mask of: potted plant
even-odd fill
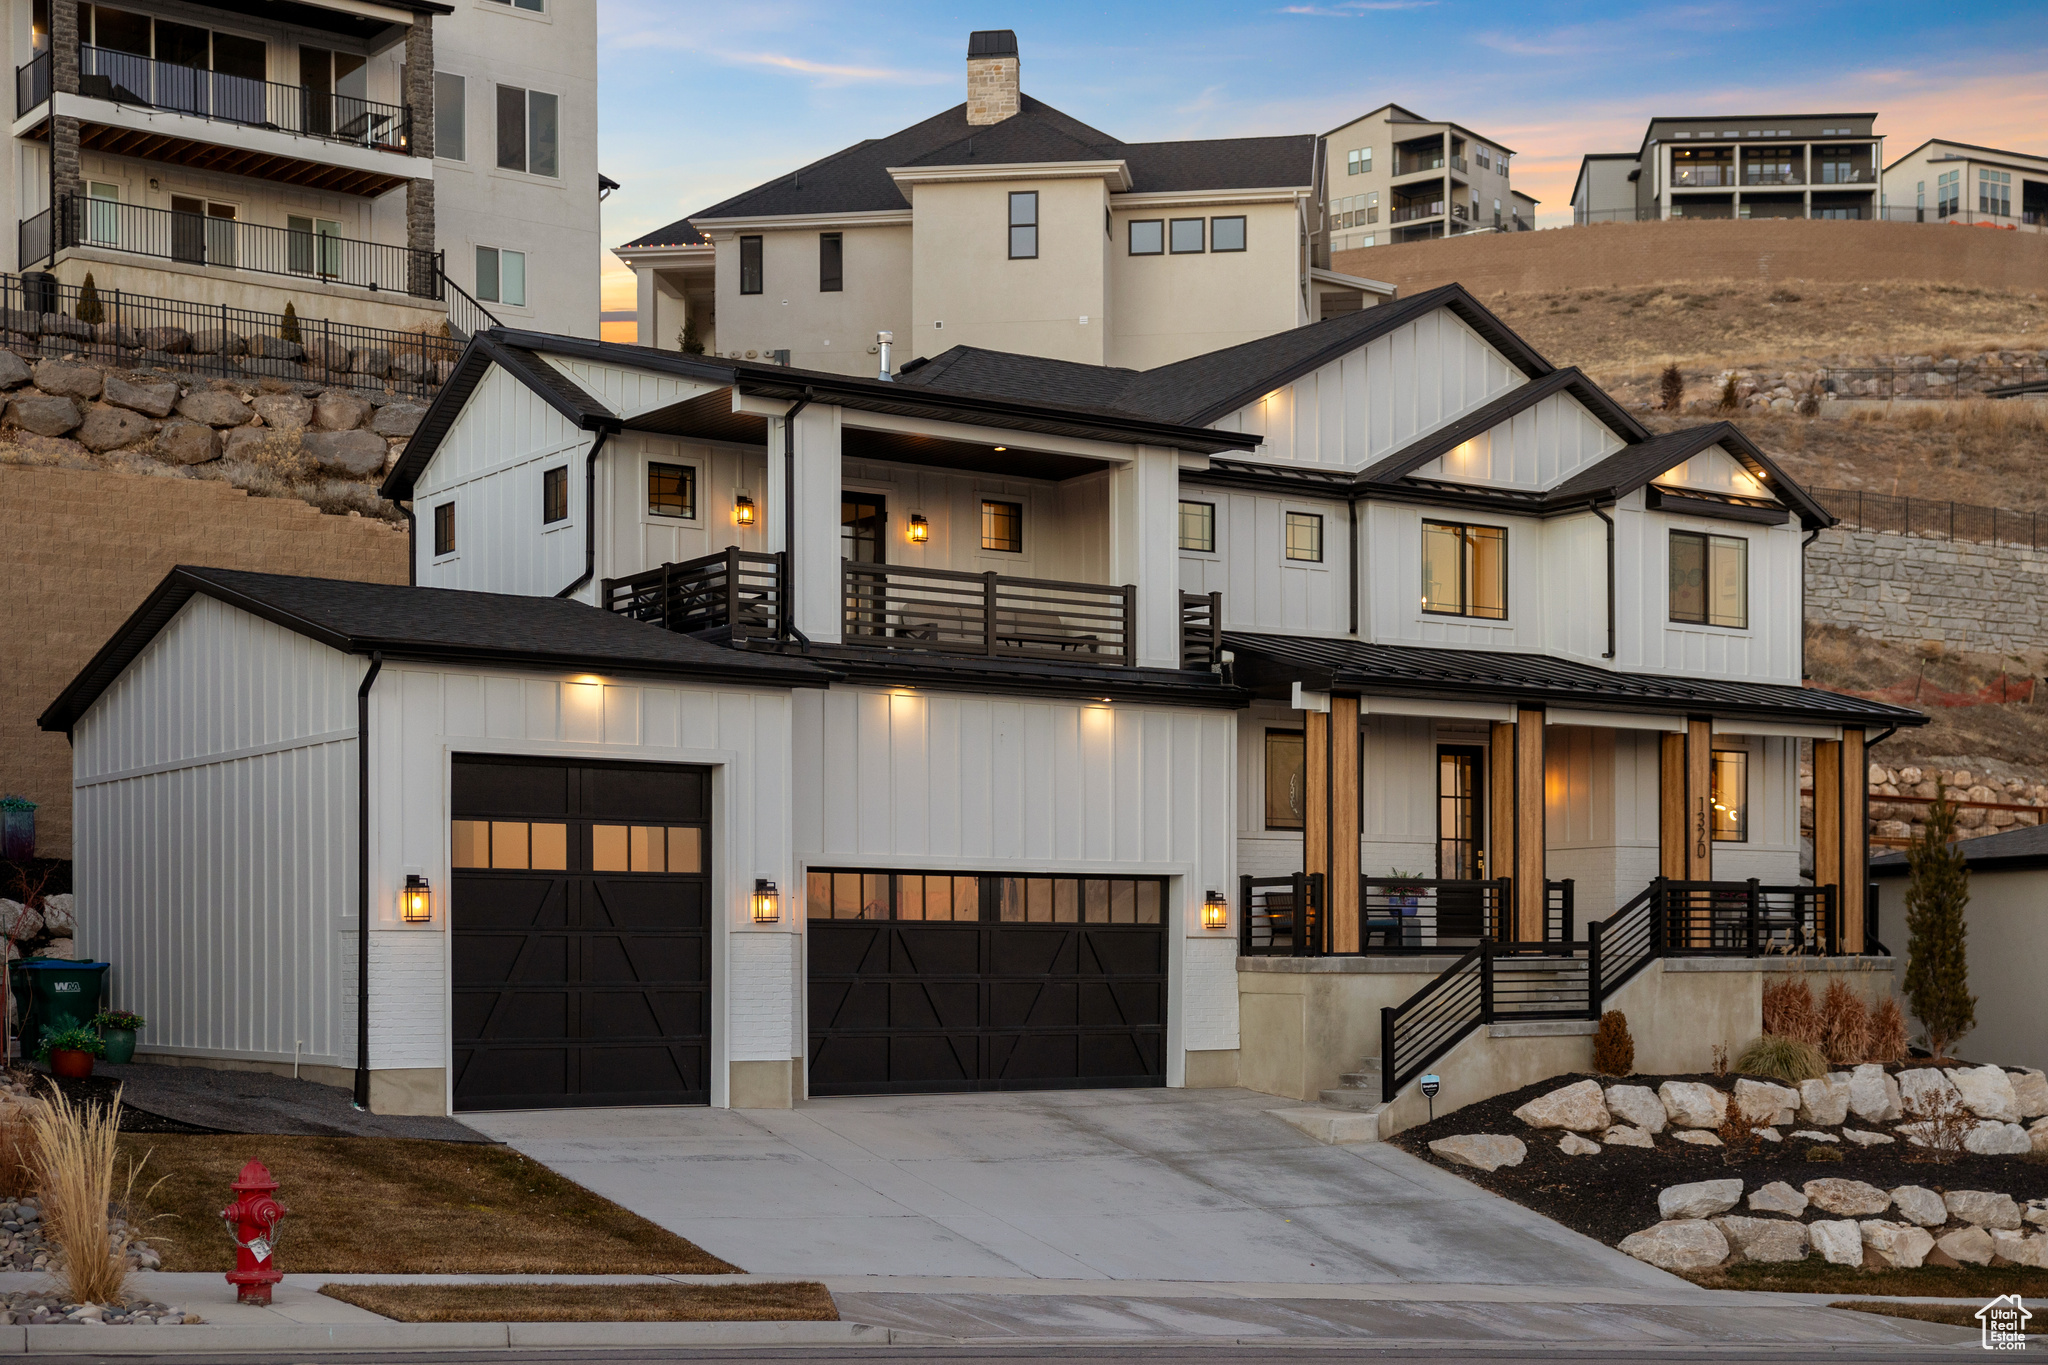
[[[104,1043],[104,1059],[111,1064],[126,1064],[132,1061],[136,1046],[136,1032],[144,1027],[146,1022],[141,1016],[125,1011],[101,1011],[92,1021]]]
[[[1417,922],[1426,888],[1417,883],[1389,887],[1389,898],[1403,922],[1402,945],[1409,947],[1419,946],[1421,939],[1420,926]],[[1389,874],[1390,878],[1400,881],[1419,883],[1427,879],[1420,875],[1393,868]]]
[[[74,1026],[47,1032],[37,1059],[45,1061],[55,1076],[82,1080],[92,1075],[94,1059],[104,1054],[105,1045],[99,1034],[88,1027]]]

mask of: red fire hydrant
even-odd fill
[[[279,1224],[289,1211],[272,1196],[280,1186],[261,1162],[253,1160],[246,1164],[231,1187],[236,1197],[221,1215],[237,1249],[237,1265],[225,1278],[238,1287],[238,1302],[266,1306],[272,1302],[272,1287],[283,1279],[282,1273],[273,1267],[273,1257],[279,1238]]]

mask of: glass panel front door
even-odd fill
[[[1483,752],[1475,747],[1440,746],[1438,752],[1437,835],[1437,878],[1448,881],[1475,881],[1483,876]],[[1437,929],[1439,940],[1475,940],[1485,933],[1484,897],[1479,888],[1439,887]]]

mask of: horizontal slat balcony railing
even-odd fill
[[[681,563],[671,563],[620,578],[602,580],[601,603],[608,610],[682,634],[698,635],[725,630],[734,641],[774,640],[786,637],[785,556],[777,554],[730,549]]]
[[[1219,664],[1221,653],[1222,619],[1221,592],[1214,592],[1206,595],[1181,592],[1180,597],[1182,638],[1181,653],[1181,667],[1191,670],[1208,670]]]
[[[218,121],[403,154],[411,155],[411,111],[408,107],[195,68],[95,46],[81,44],[79,90],[82,96]]]
[[[48,258],[53,249],[93,248],[205,266],[323,281],[438,300],[443,297],[443,272],[439,253],[399,246],[68,194],[58,200],[55,239],[39,256],[29,254],[33,232],[26,221],[22,227],[23,268]]]
[[[1402,222],[1418,220],[1442,215],[1444,211],[1444,203],[1440,201],[1404,207],[1395,207],[1390,214],[1390,222]]]
[[[1285,877],[1257,878],[1241,875],[1237,922],[1241,956],[1320,956],[1323,952],[1323,875],[1298,872]]]
[[[1461,952],[1484,939],[1512,936],[1508,921],[1513,899],[1510,879],[1478,880],[1363,877],[1359,877],[1360,951],[1368,954]]]
[[[1840,939],[1833,887],[1765,886],[1753,879],[1746,882],[1660,882],[1656,920],[1660,953],[1671,956],[1756,956],[1764,954],[1833,954]]]
[[[847,645],[1000,658],[1032,658],[1135,665],[1135,587],[1053,581],[842,560],[844,591],[843,639]]]
[[[37,55],[26,64],[17,68],[17,118],[27,115],[31,110],[48,101],[52,90],[52,56],[46,51]]]

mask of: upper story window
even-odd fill
[[[527,304],[526,253],[479,245],[476,249],[476,295],[479,300],[523,307]]]
[[[456,548],[455,504],[451,501],[435,506],[433,514],[433,530],[434,554],[438,557],[453,554]]]
[[[842,292],[844,276],[843,267],[843,233],[820,233],[820,282],[819,287],[821,292]]]
[[[212,31],[205,27],[104,6],[80,4],[78,8],[78,40],[81,46],[81,95],[127,101],[143,98],[154,88],[158,105],[170,110],[211,111],[234,121],[255,122],[265,118],[262,84],[267,78],[266,45],[262,39]],[[48,49],[48,5],[36,4],[32,20],[37,52]],[[167,67],[214,73],[212,105],[205,102],[209,83],[158,67],[154,81],[148,62],[153,59]],[[356,85],[339,92],[362,97],[364,76],[357,74]],[[346,53],[359,73],[366,59]],[[311,87],[326,93],[336,93],[331,84]]]
[[[461,75],[437,71],[434,76],[434,149],[436,157],[457,161],[466,161],[466,78]]]
[[[757,235],[739,237],[740,277],[739,292],[743,295],[757,295],[763,293],[763,238]]]
[[[1205,220],[1197,218],[1171,220],[1169,237],[1171,253],[1179,254],[1199,253],[1204,250]]]
[[[1246,220],[1243,216],[1215,217],[1210,220],[1210,249],[1214,252],[1241,252],[1246,250]]]
[[[1023,507],[1019,503],[985,500],[982,504],[982,549],[1016,554],[1023,552],[1022,535]]]
[[[1958,212],[1960,204],[1960,171],[1952,170],[1938,174],[1937,191],[1938,198],[1937,209],[1938,215],[1945,216]]]
[[[1130,255],[1155,255],[1164,253],[1164,220],[1133,220],[1128,223],[1128,250]]]
[[[649,462],[647,478],[648,514],[654,516],[687,519],[696,518],[696,469],[693,465]]]
[[[495,3],[504,4],[512,8],[538,13],[545,11],[545,0],[494,0]]]
[[[1711,837],[1713,841],[1746,842],[1748,838],[1748,751],[1716,749],[1712,752],[1710,769]]]
[[[1979,209],[1981,213],[2009,216],[2011,212],[2011,173],[1980,169],[1978,174],[1979,182]]]
[[[497,164],[499,168],[550,177],[559,177],[559,101],[556,95],[501,84],[497,88]]]
[[[1347,174],[1353,175],[1368,173],[1372,170],[1373,149],[1368,147],[1349,151],[1347,155]]]
[[[1267,730],[1266,735],[1265,772],[1265,828],[1269,830],[1299,830],[1304,828],[1306,789],[1305,758],[1305,737],[1302,731]]]
[[[1323,517],[1318,514],[1287,512],[1285,522],[1285,556],[1288,561],[1319,562],[1323,561]]]
[[[1182,500],[1179,504],[1179,549],[1212,554],[1215,549],[1215,506],[1210,503]]]
[[[1422,608],[1423,612],[1499,620],[1507,618],[1506,528],[1425,521],[1422,526]]]
[[[1038,255],[1038,192],[1011,192],[1008,196],[1008,255],[1010,259],[1035,259]]]
[[[549,524],[565,521],[568,517],[568,467],[558,466],[544,471],[542,492],[543,522]]]
[[[1739,628],[1748,627],[1747,539],[1686,531],[1672,531],[1670,537],[1669,564],[1669,617],[1672,622]]]

